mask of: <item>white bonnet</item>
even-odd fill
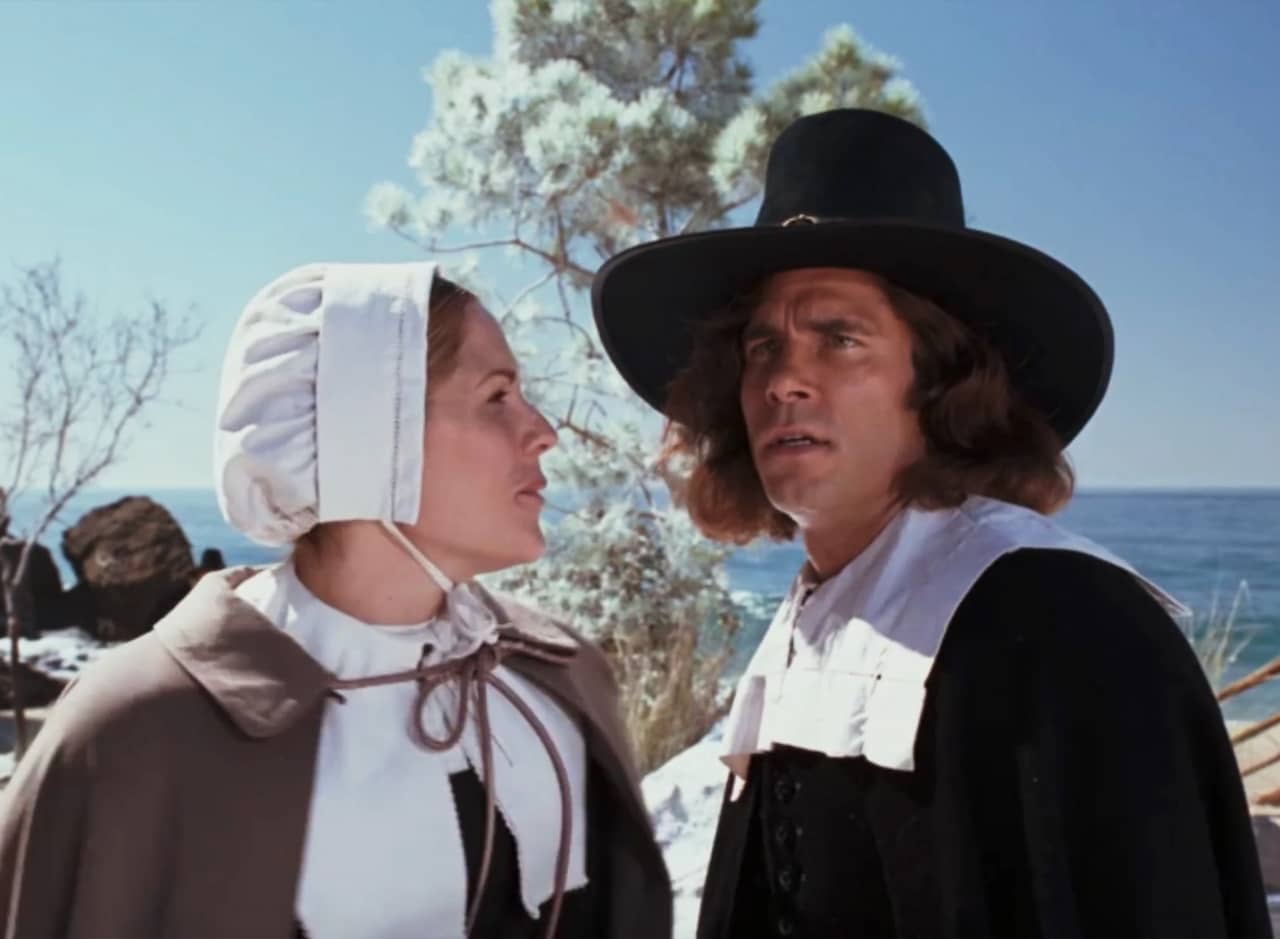
[[[247,305],[233,331],[222,369],[214,443],[215,485],[220,509],[229,523],[257,543],[278,546],[291,543],[321,521],[364,520],[410,523],[418,519],[427,381],[427,310],[436,264],[424,262],[391,264],[313,264],[290,271],[261,290]]]

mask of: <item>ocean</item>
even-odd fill
[[[1058,516],[1065,525],[1110,549],[1192,608],[1197,624],[1214,615],[1223,616],[1236,602],[1235,631],[1246,643],[1226,671],[1227,680],[1246,674],[1280,655],[1280,489],[1266,490],[1166,491],[1081,491]],[[741,667],[804,558],[800,545],[763,543],[736,550],[726,569],[743,617],[736,667]],[[225,525],[211,490],[155,490],[146,493],[169,509],[182,525],[197,555],[206,547],[220,548],[228,564],[268,563],[280,553],[251,543]],[[1246,719],[1261,718],[1280,710],[1280,678],[1227,703],[1227,717]],[[79,498],[64,514],[64,521],[73,521],[85,511],[128,493],[99,490]],[[63,565],[57,543],[62,526],[57,526],[57,536],[44,539]],[[16,521],[23,521],[19,505]]]

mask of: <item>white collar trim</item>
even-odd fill
[[[746,778],[750,756],[781,743],[839,757],[863,756],[879,766],[899,770],[914,770],[914,746],[925,699],[925,684],[952,617],[977,580],[998,558],[1021,548],[1050,548],[1085,553],[1132,573],[1173,615],[1184,615],[1187,609],[1106,549],[1065,530],[1040,513],[992,499],[973,497],[955,509],[934,511],[911,508],[902,511],[866,550],[804,599],[810,585],[798,576],[739,682],[726,727],[722,759],[741,780]]]

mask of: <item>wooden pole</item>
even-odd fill
[[[1280,711],[1270,717],[1247,726],[1237,731],[1230,739],[1231,744],[1235,746],[1271,729],[1280,724]]]
[[[1221,702],[1260,685],[1280,673],[1280,657],[1277,657],[1267,664],[1249,675],[1223,688],[1217,695],[1217,700]]]
[[[1255,763],[1241,771],[1241,777],[1243,778],[1253,774],[1276,764],[1280,762],[1280,751]]]

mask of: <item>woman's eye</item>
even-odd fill
[[[744,351],[744,357],[749,361],[759,361],[765,358],[773,352],[776,344],[773,340],[763,340],[748,345]]]
[[[499,403],[505,400],[509,394],[509,389],[500,389],[491,394],[487,400],[490,403]]]

